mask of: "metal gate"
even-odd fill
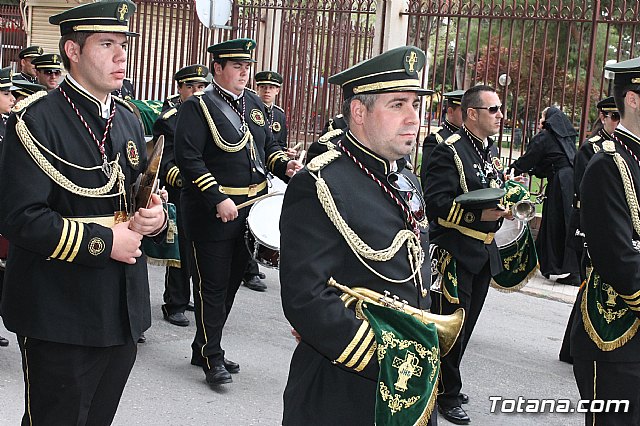
[[[640,54],[639,19],[640,2],[619,0],[552,0],[542,1],[520,0],[410,0],[405,14],[409,19],[407,43],[417,45],[428,53],[428,67],[424,77],[425,86],[442,93],[450,90],[466,88],[482,82],[497,87],[504,106],[505,119],[500,134],[501,142],[501,157],[509,163],[523,151],[526,142],[534,133],[541,110],[550,105],[560,106],[580,132],[580,141],[584,139],[597,116],[593,107],[598,100],[608,95],[610,83],[603,71],[606,61],[622,61]],[[427,128],[437,123],[440,112],[439,97],[435,96],[426,106]]]
[[[18,54],[21,49],[25,47],[26,43],[26,33],[24,32],[22,22],[23,22],[19,6],[13,5],[0,4],[0,69],[15,63],[17,64],[16,69],[19,69],[19,61]]]

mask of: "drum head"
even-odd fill
[[[247,219],[249,229],[259,243],[271,249],[279,251],[280,243],[279,221],[284,197],[284,194],[278,194],[257,202],[252,206]]]
[[[494,238],[498,247],[500,248],[505,247],[518,240],[520,236],[524,233],[526,225],[524,222],[517,220],[509,220],[505,219],[501,227],[496,233]]]

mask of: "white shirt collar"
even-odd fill
[[[109,93],[106,99],[106,103],[103,103],[99,100],[80,84],[68,73],[67,77],[71,82],[86,94],[91,97],[95,99],[100,105],[101,111],[101,117],[106,119],[110,116],[111,94]]]
[[[244,92],[244,90],[238,95],[224,88],[219,84],[215,81],[215,76],[213,80],[213,81],[220,90],[226,93],[230,96],[231,96],[233,100],[237,100],[241,98],[243,96]]]

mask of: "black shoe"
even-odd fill
[[[215,386],[223,384],[231,383],[232,379],[231,374],[228,372],[223,364],[214,365],[210,370],[206,372],[206,382],[211,386]]]
[[[261,292],[266,291],[267,287],[265,283],[261,281],[261,279],[257,276],[252,276],[251,278],[243,280],[243,284],[248,288],[255,291],[259,291]]]
[[[465,425],[470,423],[470,418],[466,413],[460,406],[456,406],[448,408],[444,408],[438,405],[438,410],[443,417],[448,421],[455,424],[461,425]]]
[[[564,278],[560,278],[556,279],[556,283],[563,284],[575,286],[580,286],[581,282],[580,281],[580,277],[576,274],[570,274]]]
[[[0,337],[0,347],[7,347],[9,344],[9,340],[1,336]]]
[[[194,312],[195,310],[194,304],[191,302],[189,302],[186,307],[186,310],[189,311]]]
[[[266,279],[266,275],[262,272],[259,272],[258,275],[259,278],[263,280]]]
[[[463,393],[459,393],[459,398],[462,404],[468,404],[469,402],[469,397],[467,394]]]
[[[223,360],[223,364],[226,369],[229,373],[234,374],[238,373],[240,370],[240,365],[237,363],[232,361],[225,358]]]
[[[145,343],[146,341],[146,337],[143,332],[138,339],[137,342],[138,343]]]
[[[165,312],[164,316],[164,319],[168,321],[170,323],[174,325],[184,327],[189,326],[190,322],[188,318],[181,312],[177,312],[169,315],[168,316]]]

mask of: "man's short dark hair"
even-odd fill
[[[496,93],[496,90],[492,87],[488,85],[476,85],[467,90],[464,94],[461,101],[462,115],[463,121],[466,121],[467,117],[467,112],[468,108],[476,107],[481,106],[482,101],[481,97],[481,93],[486,92],[491,92]]]
[[[59,49],[63,65],[66,70],[70,72],[70,60],[66,54],[64,47],[67,41],[70,40],[76,42],[79,46],[81,54],[84,46],[88,37],[95,33],[87,32],[73,32],[62,36],[59,42]]]
[[[357,100],[364,104],[367,110],[367,111],[371,111],[378,97],[378,94],[358,94],[346,99],[343,103],[342,109],[342,113],[347,124],[350,124],[350,120],[351,116],[350,107],[352,101]]]
[[[220,64],[222,69],[225,67],[228,61],[228,59],[214,59],[210,64],[210,69],[213,74],[214,72],[214,64],[216,63]]]
[[[632,91],[640,95],[640,84],[628,84],[618,85],[614,84],[613,89],[613,95],[615,102],[617,108],[621,118],[624,118],[625,112],[625,104],[624,100],[627,92]]]

